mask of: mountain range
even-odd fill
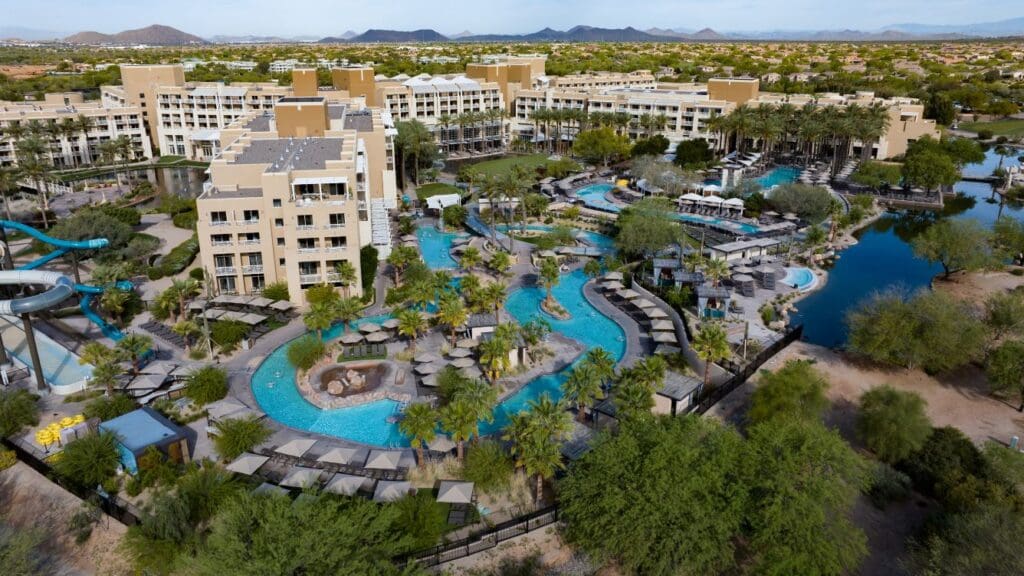
[[[446,36],[432,29],[408,31],[380,29],[370,29],[360,33],[350,30],[342,34],[320,38],[308,35],[295,37],[246,35],[218,35],[205,39],[168,26],[158,25],[110,34],[91,31],[80,32],[63,38],[64,42],[75,44],[168,45],[280,43],[314,42],[327,43],[405,43],[428,42],[692,42],[753,40],[772,41],[883,41],[946,40],[992,37],[1024,36],[1024,16],[1005,20],[970,24],[940,25],[908,23],[891,25],[877,30],[780,30],[719,32],[708,28],[703,29],[654,27],[643,30],[631,27],[621,28],[605,28],[581,25],[565,30],[558,30],[548,27],[532,33],[516,34],[476,34],[466,31]],[[65,33],[8,25],[0,27],[0,38],[13,38],[32,41],[50,41],[60,38]]]
[[[171,27],[160,25],[152,25],[144,28],[123,31],[115,34],[106,34],[93,31],[80,32],[62,39],[67,43],[74,44],[100,45],[104,44],[133,45],[138,44],[168,46],[202,44],[208,44],[206,40]]]

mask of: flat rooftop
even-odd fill
[[[262,139],[254,140],[230,163],[239,164],[269,164],[274,171],[287,167],[299,170],[308,170],[325,169],[327,160],[341,160],[344,138],[280,138],[278,139]]]
[[[278,104],[297,104],[320,103],[325,102],[325,98],[321,96],[309,96],[307,97],[284,97],[278,100]]]
[[[100,429],[114,433],[117,437],[119,442],[129,450],[135,452],[152,445],[159,444],[168,439],[182,438],[181,433],[167,420],[160,415],[148,408],[141,408],[100,424]]]
[[[250,119],[245,125],[246,129],[257,132],[268,132],[271,128],[271,122],[274,117],[272,114],[263,114]]]

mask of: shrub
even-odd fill
[[[262,293],[262,296],[274,301],[289,300],[290,296],[287,283],[283,281],[275,282],[266,285]]]
[[[476,488],[485,493],[492,494],[508,488],[514,471],[513,461],[499,443],[491,441],[485,441],[471,448],[466,455],[463,471],[463,475],[467,480],[475,483]]]
[[[981,129],[977,131],[977,138],[980,140],[989,140],[993,138],[994,134],[992,130],[988,129]]]
[[[905,474],[884,463],[880,463],[874,467],[872,480],[868,495],[872,503],[879,509],[884,509],[889,503],[907,500],[911,493],[911,478]]]
[[[772,191],[768,201],[778,212],[793,212],[808,222],[816,224],[824,220],[829,214],[833,200],[828,191],[822,187],[796,183],[781,185]]]
[[[199,281],[205,281],[205,273],[203,269],[198,267],[196,268],[192,268],[189,272],[189,278]]]
[[[146,269],[146,275],[149,280],[153,281],[161,279],[164,275],[162,270],[158,267],[154,266],[151,266]]]
[[[467,209],[460,205],[456,204],[444,208],[442,212],[442,217],[446,226],[452,228],[461,228],[464,226],[467,215]]]
[[[920,449],[931,432],[931,423],[925,412],[925,402],[917,393],[899,391],[886,385],[874,388],[862,395],[857,423],[857,432],[867,447],[871,450],[884,462],[894,463],[904,459],[915,451]]]
[[[295,340],[288,346],[287,355],[289,362],[298,369],[307,370],[323,357],[325,353],[325,346],[321,340],[313,335],[307,335]]]
[[[105,204],[98,207],[88,208],[85,210],[97,210],[108,216],[117,220],[129,226],[133,227],[139,225],[141,221],[141,215],[137,209],[133,207],[125,207],[112,204]]]
[[[118,451],[114,435],[104,432],[89,435],[73,441],[66,445],[60,457],[54,465],[54,470],[68,481],[86,488],[92,488],[105,482],[109,479],[113,478],[119,463]]]
[[[210,339],[223,350],[227,351],[232,350],[241,342],[248,332],[249,328],[246,324],[236,320],[219,320],[210,325]]]
[[[226,461],[233,460],[243,453],[250,450],[267,439],[272,434],[271,430],[258,420],[251,418],[241,418],[224,420],[217,423],[217,433],[213,441],[215,449],[220,456]]]
[[[228,377],[226,371],[215,366],[207,365],[190,373],[184,393],[197,404],[201,406],[224,398],[228,391]]]
[[[783,367],[774,372],[762,371],[759,384],[752,396],[750,409],[747,418],[753,423],[760,423],[775,418],[793,418],[807,420],[819,420],[829,404],[824,392],[829,385],[809,361],[791,360],[785,363]]]
[[[116,394],[112,397],[102,396],[88,402],[83,410],[83,414],[87,419],[98,418],[103,421],[112,419],[132,411],[136,408],[136,404],[134,400],[126,395],[120,394]]]
[[[374,292],[374,282],[378,265],[378,250],[370,244],[360,249],[360,255],[361,277],[364,293],[362,298],[363,302],[368,302],[373,298]]]
[[[198,219],[197,212],[193,211],[189,211],[172,215],[172,222],[175,227],[188,230],[194,230]]]
[[[940,501],[945,504],[960,505],[976,500],[969,492],[988,477],[988,465],[979,449],[958,429],[950,427],[934,428],[923,446],[898,465],[898,469],[904,471],[912,480],[917,490]]]
[[[11,467],[15,464],[17,460],[15,452],[12,450],[0,450],[0,471],[4,470]]]
[[[25,426],[38,424],[38,407],[36,403],[38,398],[24,390],[6,390],[0,392],[0,436],[11,436],[17,434]]]
[[[338,293],[332,285],[326,283],[312,286],[306,290],[306,298],[307,302],[311,307],[320,304],[336,302],[340,298]]]
[[[432,494],[428,491],[420,491],[415,494],[407,496],[394,504],[399,512],[396,522],[397,528],[401,531],[412,536],[414,548],[418,549],[436,545],[447,528],[447,518],[448,506],[437,502]]]
[[[170,276],[178,273],[182,271],[192,263],[199,251],[199,245],[197,236],[193,235],[192,237],[175,247],[166,255],[160,261],[159,266],[161,273],[165,276]]]

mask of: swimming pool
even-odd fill
[[[453,242],[457,238],[467,237],[465,233],[457,233],[441,232],[434,227],[428,225],[417,228],[416,234],[419,242],[420,250],[424,262],[430,269],[454,269],[458,267],[457,261],[452,257],[450,252]]]
[[[711,216],[682,213],[673,213],[673,217],[680,221],[712,226],[747,235],[760,232],[760,228],[755,225]],[[621,212],[621,207],[617,204],[608,201],[604,196],[616,186],[609,184],[594,184],[581,188],[574,195],[589,207],[600,210],[616,213]]]
[[[772,169],[758,177],[752,180],[766,190],[778,185],[792,183],[797,181],[801,172],[801,168],[793,166],[779,166]],[[707,184],[721,185],[721,179],[711,179],[704,182]]]
[[[796,289],[800,292],[805,292],[814,288],[818,284],[818,279],[814,272],[808,268],[804,267],[785,267],[786,275],[780,282]]]
[[[251,388],[258,404],[269,417],[289,427],[363,443],[381,446],[408,446],[408,440],[399,432],[397,424],[387,420],[398,412],[398,403],[390,400],[381,400],[351,407],[323,410],[307,402],[299,393],[294,383],[295,369],[287,360],[287,343],[272,352],[253,374]],[[625,334],[615,322],[602,314],[587,301],[581,292],[587,278],[580,269],[562,276],[552,293],[573,316],[569,321],[554,320],[544,315],[554,330],[582,343],[589,349],[596,346],[604,347],[617,361],[625,354]],[[568,376],[569,368],[558,373],[542,376],[531,381],[496,407],[494,422],[481,424],[481,433],[486,434],[497,432],[507,424],[510,415],[525,409],[528,402],[546,392],[556,399],[561,397],[561,385]],[[537,286],[513,291],[506,302],[506,310],[520,323],[543,316],[539,304],[544,298],[544,291]],[[325,339],[337,338],[343,331],[340,324],[325,332]]]
[[[44,378],[55,394],[69,394],[83,389],[92,375],[93,366],[79,364],[77,356],[37,329],[34,333]],[[11,317],[0,317],[0,333],[5,347],[9,353],[21,363],[31,369],[33,365],[24,332],[20,321]]]

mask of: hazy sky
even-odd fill
[[[561,30],[578,24],[606,27],[712,28],[723,31],[783,29],[876,29],[895,23],[961,24],[999,20],[1024,15],[1021,0],[859,0],[840,2],[825,0],[378,0],[0,0],[0,25],[59,31],[93,30],[110,33],[160,22],[204,37],[216,34],[299,35],[319,36],[375,28],[402,29],[432,28],[447,34],[468,30],[477,33],[529,33],[548,25]]]

